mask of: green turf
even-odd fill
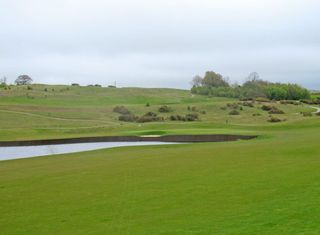
[[[166,122],[143,124],[126,123],[121,125],[116,119],[117,115],[111,112],[114,105],[123,104],[138,113],[146,112],[145,100],[135,97],[125,103],[120,103],[121,99],[131,92],[131,96],[139,96],[139,89],[115,89],[107,104],[100,103],[98,95],[92,94],[94,102],[89,100],[90,89],[95,89],[103,94],[104,88],[71,88],[70,93],[83,92],[83,97],[79,101],[73,100],[63,91],[44,101],[37,97],[30,101],[25,97],[19,98],[17,94],[27,91],[12,91],[3,95],[0,102],[1,110],[30,113],[34,115],[1,112],[1,140],[122,134],[127,135],[202,134],[220,133],[259,134],[259,138],[254,140],[220,143],[210,143],[118,148],[71,154],[33,158],[0,162],[0,234],[114,234],[118,235],[199,234],[234,234],[238,235],[265,234],[320,234],[320,148],[319,141],[320,125],[319,116],[303,117],[299,112],[313,110],[306,106],[299,106],[274,104],[286,112],[281,118],[287,118],[286,122],[273,124],[266,121],[268,114],[260,110],[259,105],[253,109],[245,108],[238,117],[230,117],[220,107],[233,100],[192,96],[186,91],[164,89],[157,92],[143,92],[151,104],[150,109],[156,110],[159,105],[172,101],[175,112],[185,112],[186,105],[194,105],[208,112],[197,122]],[[42,93],[43,87],[37,91],[33,90],[34,95]],[[263,116],[253,117],[254,112],[261,112]],[[64,119],[54,119],[45,117],[60,117]],[[72,120],[78,118],[83,121]]]

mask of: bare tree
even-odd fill
[[[249,81],[253,81],[254,82],[260,80],[260,77],[258,73],[257,72],[253,72],[249,74],[246,80]]]
[[[0,80],[0,84],[2,84],[6,85],[7,84],[7,80],[6,76],[3,76]]]
[[[197,75],[195,76],[194,76],[191,82],[192,87],[193,86],[197,86],[195,87],[201,86],[202,82],[203,79],[198,75]]]
[[[20,75],[15,81],[16,84],[19,85],[27,85],[32,83],[33,81],[31,77],[27,75]]]

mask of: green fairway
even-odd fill
[[[73,87],[37,85],[30,91],[23,87],[1,90],[0,107],[0,140],[63,138],[79,136],[114,135],[213,134],[217,133],[240,134],[259,134],[257,139],[248,141],[117,148],[86,152],[0,162],[0,234],[114,234],[118,235],[199,234],[239,234],[243,235],[268,234],[320,234],[320,146],[320,116],[304,116],[299,112],[311,112],[315,110],[306,105],[284,105],[277,103],[271,103],[286,113],[273,115],[286,120],[279,123],[268,123],[269,114],[261,109],[262,104],[255,104],[254,108],[244,107],[236,117],[228,115],[229,110],[220,109],[228,103],[239,102],[232,99],[193,96],[186,90],[161,89]],[[200,120],[194,122],[166,121],[147,123],[122,123],[117,120],[118,114],[111,111],[115,105],[124,105],[138,115],[150,111],[155,112],[164,104],[173,108],[172,114],[188,114],[187,106],[195,106],[207,114],[200,114]],[[258,112],[261,116],[252,116]]]

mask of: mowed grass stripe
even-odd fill
[[[287,139],[274,138],[230,143],[218,143],[192,144],[176,146],[155,146],[112,149],[66,155],[2,162],[0,163],[1,177],[1,210],[6,216],[1,218],[1,227],[4,234],[19,234],[22,230],[32,234],[181,234],[315,234],[320,231],[318,216],[319,212],[320,174],[318,170],[320,166],[320,152],[317,139],[319,128],[308,133],[301,131],[284,133]]]

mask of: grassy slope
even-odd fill
[[[110,149],[80,153],[0,162],[0,224],[1,234],[179,234],[319,234],[320,192],[320,155],[319,140],[320,126],[318,117],[304,118],[294,113],[307,108],[292,106],[281,106],[282,110],[286,108],[288,121],[280,124],[265,123],[266,115],[255,121],[245,109],[241,117],[232,117],[231,124],[225,125],[225,113],[219,107],[229,101],[199,97],[195,97],[197,106],[213,108],[199,123],[156,123],[145,125],[140,129],[134,124],[124,125],[114,129],[114,133],[129,133],[133,134],[150,133],[157,131],[161,134],[168,133],[250,132],[263,134],[258,140],[223,143],[190,144],[174,146],[156,146]],[[1,101],[10,110],[14,109],[37,113],[34,108],[26,107],[27,101],[14,101],[15,96]],[[141,109],[145,101],[140,101],[129,107],[136,110]],[[84,108],[84,103],[74,107],[66,103],[63,107],[69,111],[75,108]],[[156,104],[165,103],[166,97],[155,97]],[[6,126],[15,130],[20,129],[12,126],[15,121],[8,120]],[[182,109],[189,101],[184,104],[183,98],[176,105]],[[47,108],[46,104],[33,104],[40,109]],[[40,124],[54,127],[55,121]],[[26,135],[34,130],[25,126]],[[188,99],[188,93],[182,91],[182,95]],[[97,109],[105,105],[95,103]],[[50,102],[54,108],[61,107]],[[88,131],[86,135],[97,134]],[[34,136],[39,137],[39,132],[35,132]],[[172,100],[169,94],[167,102]],[[17,138],[18,134],[8,138]],[[69,128],[69,123],[62,122]],[[58,111],[49,112],[56,115]],[[94,118],[99,119],[93,111]]]
[[[192,96],[188,91],[171,89],[152,89],[130,88],[115,89],[109,88],[56,86],[34,85],[32,90],[27,90],[27,87],[14,87],[10,90],[0,90],[0,140],[59,138],[106,135],[114,135],[143,134],[153,131],[165,134],[180,133],[240,133],[252,130],[252,126],[271,125],[266,122],[269,115],[258,108],[247,108],[238,116],[227,116],[228,110],[219,109],[228,102],[235,102],[235,100],[220,98],[209,98],[202,96]],[[118,115],[112,112],[113,107],[117,105],[124,105],[137,115],[141,115],[149,111],[156,112],[162,104],[169,104],[174,110],[173,114],[188,114],[187,106],[195,106],[200,110],[204,110],[208,113],[201,116],[201,122],[192,123],[176,122],[165,122],[140,124],[134,123],[120,123],[117,119]],[[276,104],[287,113],[280,118],[287,118],[289,123],[302,119],[299,111],[307,111],[311,108],[301,106],[297,107],[291,105],[283,106]],[[263,116],[253,117],[252,113],[261,113]],[[145,107],[145,103],[150,103],[152,107]],[[167,117],[172,113],[161,115]],[[225,124],[228,118],[228,125]],[[47,88],[47,93],[43,90]]]

